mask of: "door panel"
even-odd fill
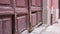
[[[32,14],[31,18],[31,22],[32,26],[35,26],[37,23],[36,13]]]
[[[3,34],[12,34],[12,23],[11,18],[3,18]]]
[[[31,0],[32,4],[31,2],[32,6],[34,6],[36,5],[36,0]]]
[[[36,4],[37,6],[41,6],[42,2],[41,4],[42,0],[36,0]]]
[[[3,34],[2,29],[2,19],[0,19],[0,34]]]
[[[17,18],[18,22],[18,33],[20,33],[25,30],[26,30],[26,16],[21,16]]]
[[[42,9],[42,1],[40,0],[31,0],[31,11],[38,11]]]
[[[32,3],[30,4],[33,6],[41,6],[41,0],[31,0]]]
[[[17,2],[17,6],[20,6],[25,7],[26,5],[26,0],[16,0]]]
[[[10,0],[0,0],[0,4],[10,4]]]
[[[17,14],[24,14],[28,13],[28,0],[15,0],[17,1],[16,5],[17,4],[16,10]]]

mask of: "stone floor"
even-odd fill
[[[28,34],[60,34],[60,18],[58,21],[59,23],[54,24],[46,28],[47,27],[43,25],[37,28],[30,33]]]
[[[47,29],[40,33],[41,34],[60,34],[60,24],[58,23],[57,23],[53,25],[48,27],[49,28],[45,28]]]

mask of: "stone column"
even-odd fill
[[[50,15],[51,17],[50,10],[50,0],[43,0],[43,17],[42,15],[43,19],[43,23],[47,25],[50,25]]]

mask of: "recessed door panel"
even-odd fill
[[[25,7],[26,5],[26,0],[16,0],[17,2],[17,6],[20,6]]]
[[[32,14],[31,18],[31,22],[32,26],[35,26],[37,23],[36,13]]]
[[[31,2],[32,6],[34,6],[36,5],[36,0],[31,0],[32,4]]]
[[[40,11],[42,8],[42,0],[31,0],[31,11],[35,11],[33,12],[37,11]]]
[[[26,30],[26,16],[21,16],[17,18],[18,22],[18,33],[20,33],[25,30]]]
[[[11,18],[3,18],[3,34],[12,34],[12,22]]]
[[[3,34],[2,27],[2,19],[0,19],[0,34]]]
[[[37,6],[41,6],[42,2],[41,4],[42,0],[36,0],[36,4]]]
[[[33,6],[41,6],[41,2],[43,1],[39,0],[31,0],[32,3],[30,4]]]

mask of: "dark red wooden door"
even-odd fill
[[[31,3],[30,4],[32,5],[30,7],[31,7],[31,12],[35,12],[35,14],[32,14],[32,20],[31,19],[33,25],[36,25],[38,21],[38,22],[41,21],[41,15],[40,15],[41,13],[40,11],[41,11],[41,7],[42,7],[42,0],[31,0]],[[36,13],[37,13],[37,16]],[[37,21],[37,20],[39,20]],[[38,12],[38,13],[37,12]]]
[[[16,7],[17,5],[16,10],[18,11],[15,11],[19,14],[23,14],[28,12],[28,0],[16,0]]]
[[[2,19],[0,19],[0,34],[3,34],[2,29]]]
[[[3,29],[3,34],[12,34],[12,22],[11,18],[4,18],[2,19],[3,21],[2,20],[3,24],[2,23],[3,27],[2,25]]]
[[[30,14],[31,18],[30,16],[31,21],[30,24],[30,29],[31,27],[30,31],[37,25],[41,25],[38,23],[41,22],[41,17],[42,19],[41,14],[41,12],[40,12],[42,8],[42,0],[30,0],[29,6],[30,4],[30,9],[31,13],[30,11],[31,16]],[[37,26],[37,27],[38,27],[39,26]]]
[[[26,25],[27,21],[26,20],[26,16],[21,16],[17,18],[18,22],[18,33],[20,33],[24,31],[25,29],[26,31]]]

